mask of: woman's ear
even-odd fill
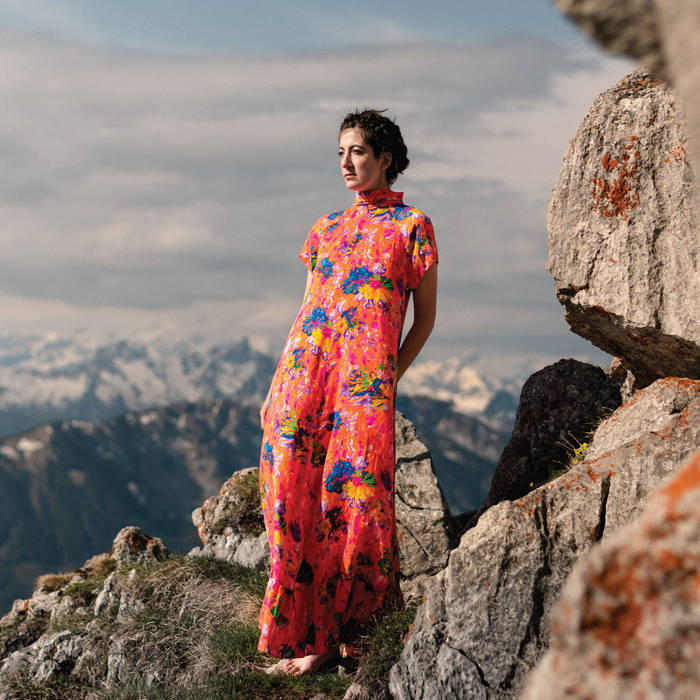
[[[386,170],[391,164],[392,160],[392,154],[389,152],[384,152],[380,154],[379,160],[380,166],[382,170]]]

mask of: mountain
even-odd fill
[[[114,416],[129,410],[136,410],[183,401],[214,400],[220,398],[237,399],[261,403],[277,363],[271,357],[252,348],[247,339],[225,343],[210,342],[200,337],[154,334],[126,339],[102,340],[90,334],[65,337],[53,333],[42,336],[0,336],[0,437],[11,435],[48,421],[72,419],[95,421]]]
[[[0,606],[30,591],[33,578],[48,570],[62,570],[79,565],[90,554],[107,548],[116,530],[131,523],[162,536],[172,551],[186,551],[198,542],[190,518],[191,511],[218,490],[235,469],[258,463],[261,434],[257,414],[277,362],[245,340],[226,343],[175,333],[149,333],[104,341],[89,334],[0,337],[0,591]],[[474,355],[441,363],[418,363],[407,372],[400,385],[396,406],[410,418],[431,453],[440,482],[453,514],[477,509],[483,499],[501,449],[508,440],[519,380],[510,376],[485,378],[474,367],[481,359]]]
[[[235,469],[258,463],[260,442],[258,408],[222,399],[210,402],[182,403],[142,412],[128,412],[102,423],[65,421],[44,425],[0,442],[0,608],[7,608],[15,598],[31,591],[33,578],[48,570],[61,571],[76,567],[90,553],[108,550],[115,532],[128,523],[160,535],[172,550],[183,553],[199,542],[190,512],[216,491]]]
[[[487,423],[479,418],[454,411],[451,403],[422,396],[406,396],[398,395],[396,407],[412,420],[422,441],[428,446],[439,482],[454,515],[478,509],[489,487],[491,477],[502,450],[509,438],[510,431]]]
[[[203,401],[223,398],[260,403],[265,395],[277,363],[277,357],[254,348],[248,339],[214,340],[214,335],[193,334],[181,329],[164,328],[135,331],[126,337],[102,337],[87,331],[64,336],[51,332],[43,335],[0,335],[0,438],[55,420],[73,419],[95,421],[111,417],[128,410],[138,410],[181,401]],[[404,375],[399,386],[399,396],[421,396],[446,402],[456,412],[477,417],[500,430],[512,428],[520,388],[528,375],[554,359],[545,356],[486,353],[465,350],[463,356],[440,361],[418,361]]]

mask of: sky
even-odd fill
[[[343,115],[356,107],[386,107],[402,128],[412,164],[393,186],[434,221],[440,259],[437,324],[421,358],[442,359],[470,350],[605,357],[569,331],[547,270],[546,205],[568,143],[595,96],[631,70],[634,64],[596,48],[545,0],[355,2],[191,0],[0,0],[0,151],[4,165],[0,175],[0,333],[70,332],[77,328],[122,334],[163,322],[235,339],[246,336],[270,352],[279,352],[300,306],[306,271],[297,256],[309,229],[319,216],[350,205],[354,196],[345,189],[337,162],[337,127]]]

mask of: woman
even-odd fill
[[[347,188],[357,193],[353,206],[318,219],[299,254],[309,270],[302,307],[293,325],[260,415],[263,429],[260,470],[263,509],[271,556],[271,573],[261,611],[259,649],[282,659],[274,669],[298,675],[312,670],[338,655],[340,643],[351,643],[361,625],[378,612],[401,604],[394,504],[394,412],[397,382],[424,345],[434,325],[437,282],[437,252],[431,220],[418,210],[403,204],[402,194],[388,189],[410,161],[398,126],[376,110],[349,113],[340,125],[339,145],[340,166]],[[399,350],[402,327],[411,291],[413,295],[414,321]]]

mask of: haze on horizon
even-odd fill
[[[632,69],[631,62],[607,55],[586,40],[544,0],[422,3],[416,2],[295,3],[159,0],[144,2],[1,0],[0,5],[0,94],[6,107],[0,120],[0,146],[5,162],[0,185],[0,239],[4,255],[0,286],[0,332],[42,333],[86,328],[123,334],[136,327],[168,324],[252,339],[278,352],[299,307],[306,272],[296,256],[312,223],[322,214],[351,204],[336,163],[337,124],[344,113],[358,106],[390,107],[408,143],[411,166],[395,185],[408,202],[426,211],[435,223],[440,259],[439,321],[420,359],[446,358],[465,349],[604,357],[568,330],[546,269],[545,206],[568,142],[595,96]]]

